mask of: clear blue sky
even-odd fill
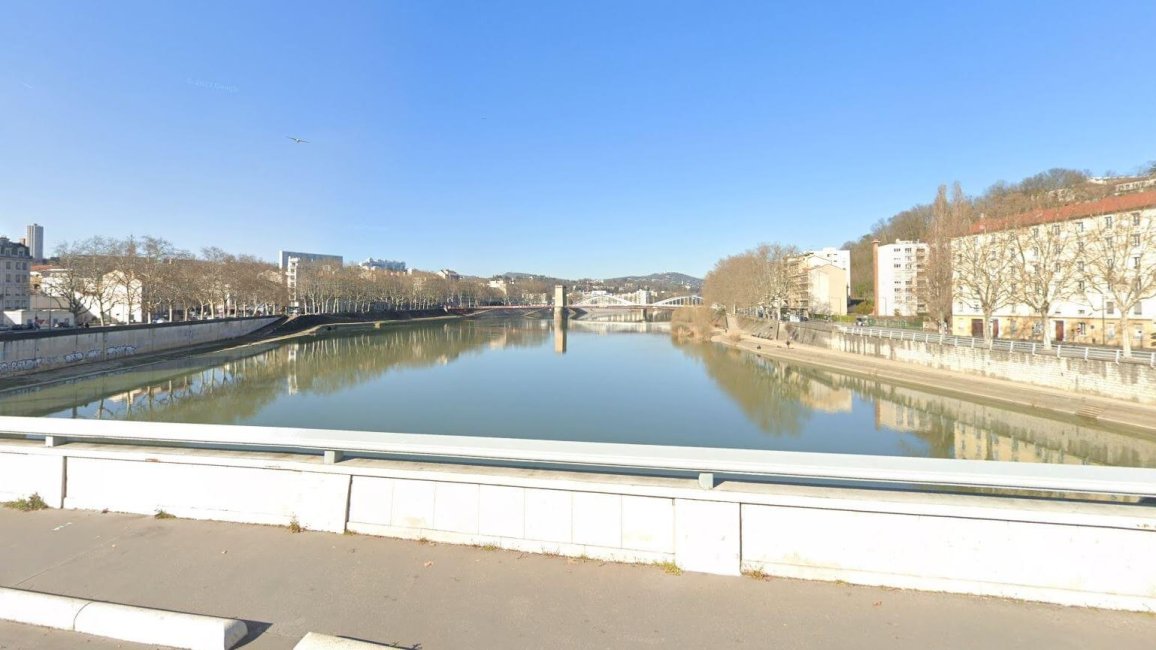
[[[485,275],[508,271],[598,277],[672,270],[702,276],[718,258],[769,240],[816,248],[858,237],[876,221],[932,197],[938,184],[958,180],[972,193],[1055,166],[1126,171],[1156,157],[1154,133],[1156,2],[1036,2],[868,3],[614,1],[533,2],[69,2],[0,0],[0,232],[17,239],[32,220],[45,226],[47,247],[95,235],[155,234],[193,251],[213,245],[274,260],[279,248],[403,260],[416,267]]]

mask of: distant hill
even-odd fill
[[[703,280],[686,274],[674,272],[657,273],[641,276],[626,276],[599,280],[593,279],[570,280],[522,272],[506,272],[503,276],[515,281],[535,281],[550,284],[560,283],[579,289],[598,289],[616,292],[626,292],[646,288],[654,291],[678,293],[688,291],[701,291]]]
[[[704,280],[686,274],[675,272],[665,272],[641,276],[626,276],[607,279],[603,281],[608,284],[636,284],[669,285],[688,286],[692,289],[699,290]]]

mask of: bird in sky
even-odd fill
[[[287,136],[287,138],[291,139],[295,144],[309,143],[308,141],[303,139],[291,136]]]

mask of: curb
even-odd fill
[[[247,626],[243,621],[102,602],[0,587],[0,619],[83,633],[126,641],[196,650],[229,650],[248,634]]]
[[[295,645],[293,650],[378,650],[384,648],[391,648],[395,646],[386,646],[378,644],[309,632]]]

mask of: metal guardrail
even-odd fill
[[[989,341],[982,338],[953,336],[939,333],[875,327],[845,326],[838,329],[847,334],[897,340],[904,340],[954,346],[1053,356],[1059,358],[1073,358],[1121,363],[1132,363],[1145,364],[1156,368],[1156,351],[1134,351],[1125,355],[1121,349],[1092,347],[1057,343],[1048,349],[1038,342],[995,338]]]
[[[40,440],[53,447],[69,442],[112,442],[145,445],[180,445],[248,451],[278,451],[289,449],[323,454],[327,462],[338,462],[347,454],[373,454],[448,461],[499,461],[517,464],[577,466],[608,471],[631,469],[698,474],[701,486],[713,485],[713,474],[890,484],[904,486],[942,486],[1156,497],[1156,469],[972,460],[922,458],[584,442],[267,427],[21,417],[0,417],[0,437]]]

